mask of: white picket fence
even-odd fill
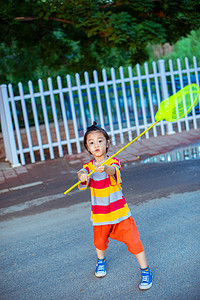
[[[38,79],[38,91],[34,91],[32,82],[28,81],[28,92],[25,93],[22,83],[18,83],[18,95],[14,95],[12,84],[0,86],[0,116],[6,156],[13,166],[24,165],[30,160],[33,164],[38,159],[44,161],[47,155],[53,160],[57,155],[61,157],[65,154],[79,153],[83,150],[82,145],[84,133],[94,120],[109,133],[113,145],[127,142],[147,128],[155,121],[154,117],[161,101],[185,86],[193,82],[199,85],[200,75],[200,69],[197,65],[197,59],[193,56],[193,66],[189,65],[188,59],[185,57],[185,65],[182,69],[179,58],[175,68],[171,60],[167,62],[161,60],[152,63],[151,72],[147,63],[142,66],[137,64],[135,68],[129,67],[124,70],[121,66],[118,71],[111,67],[110,72],[102,71],[102,80],[99,81],[97,72],[93,71],[93,82],[90,82],[88,72],[84,73],[84,83],[81,83],[79,73],[73,78],[67,75],[64,85],[59,75],[57,79],[57,85],[55,89],[51,77],[47,81],[47,87],[45,90],[42,79]],[[176,122],[170,123],[163,121],[154,126],[152,131],[146,133],[144,138],[154,137],[175,131],[181,132],[183,130],[197,129],[200,125],[200,108],[199,103],[189,115]]]

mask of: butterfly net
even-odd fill
[[[196,105],[199,100],[198,95],[199,97],[199,88],[197,84],[192,84],[187,86],[178,92],[174,95],[171,96],[165,100],[161,102],[158,112],[156,114],[155,119],[156,121],[160,121],[164,119],[169,122],[172,122],[180,119],[190,112],[192,108]]]

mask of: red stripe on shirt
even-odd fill
[[[104,189],[108,187],[109,187],[110,183],[110,178],[108,178],[110,177],[106,178],[102,180],[96,181],[98,180],[92,180],[94,179],[90,178],[90,187],[97,189]]]
[[[123,198],[114,202],[109,204],[110,205],[105,206],[97,205],[92,205],[92,210],[93,214],[107,214],[109,213],[117,210],[123,208],[126,203],[126,201],[124,197]]]

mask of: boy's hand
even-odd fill
[[[102,166],[97,166],[95,170],[97,171],[95,172],[101,173],[105,171],[106,171],[106,167],[108,166],[104,165]]]
[[[87,174],[83,173],[79,173],[81,174],[78,174],[78,177],[81,182],[87,182],[88,179]]]
[[[105,172],[109,175],[115,175],[115,168],[111,166],[106,165],[100,166],[99,167],[97,163],[97,166],[95,170],[96,170],[96,172],[100,173]]]

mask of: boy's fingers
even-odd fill
[[[87,175],[84,175],[80,176],[80,181],[83,182],[87,181]]]
[[[96,168],[96,171],[99,172],[103,172],[104,170],[104,166],[100,166]]]

